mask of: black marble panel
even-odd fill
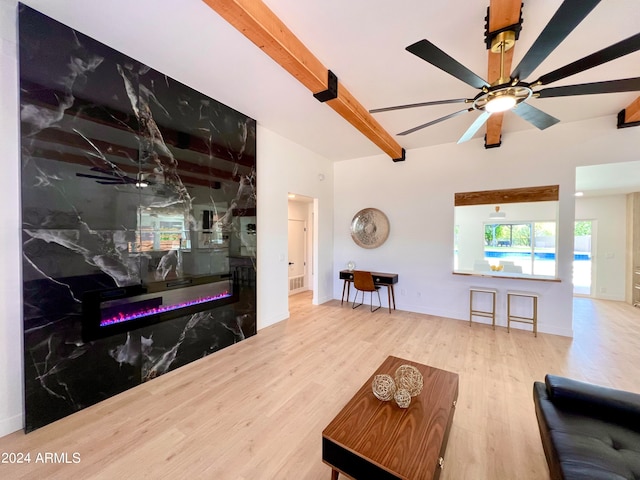
[[[25,428],[27,432],[256,334],[255,250],[256,186],[256,121],[93,39],[21,4],[19,10],[20,111],[21,123],[23,276],[25,391]],[[236,277],[234,303],[223,305],[208,304],[206,310],[91,341],[83,341],[83,325],[88,319],[81,300],[87,292],[129,286],[140,286],[212,276]]]

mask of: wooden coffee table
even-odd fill
[[[322,433],[322,458],[332,469],[332,480],[336,480],[341,473],[355,479],[401,479],[414,480],[438,478],[443,467],[445,449],[453,418],[458,392],[458,374],[453,373],[395,357],[389,356]],[[375,375],[385,373],[393,377],[396,369],[403,364],[414,365],[424,376],[424,386],[422,392],[412,400],[408,409],[401,409],[394,401],[382,402],[373,395],[371,385]]]

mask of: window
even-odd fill
[[[136,233],[136,243],[130,247],[133,251],[147,252],[152,251],[163,251],[178,250],[182,248],[188,248],[186,244],[188,237],[188,231],[185,227],[184,216],[183,210],[176,208],[147,208],[139,207],[139,227]]]
[[[484,258],[491,266],[496,266],[499,271],[506,271],[506,273],[519,273],[537,276],[556,276],[556,222],[503,223],[485,223],[484,234],[485,239]]]

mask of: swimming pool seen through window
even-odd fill
[[[557,186],[549,193],[553,187],[533,187],[529,190],[545,189],[540,196],[519,196],[521,189],[481,192],[470,192],[471,196],[487,192],[486,196],[459,201],[458,195],[469,195],[456,193],[456,205],[454,209],[454,273],[524,278],[557,279],[557,264],[556,257],[557,249],[558,213]],[[534,201],[508,201],[521,198]],[[499,203],[494,201],[503,200]]]

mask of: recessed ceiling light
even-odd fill
[[[576,192],[575,191],[575,196],[578,197],[580,197],[584,195],[584,192],[580,191]]]
[[[288,196],[288,198],[295,198],[296,196],[295,194],[289,193]]]

